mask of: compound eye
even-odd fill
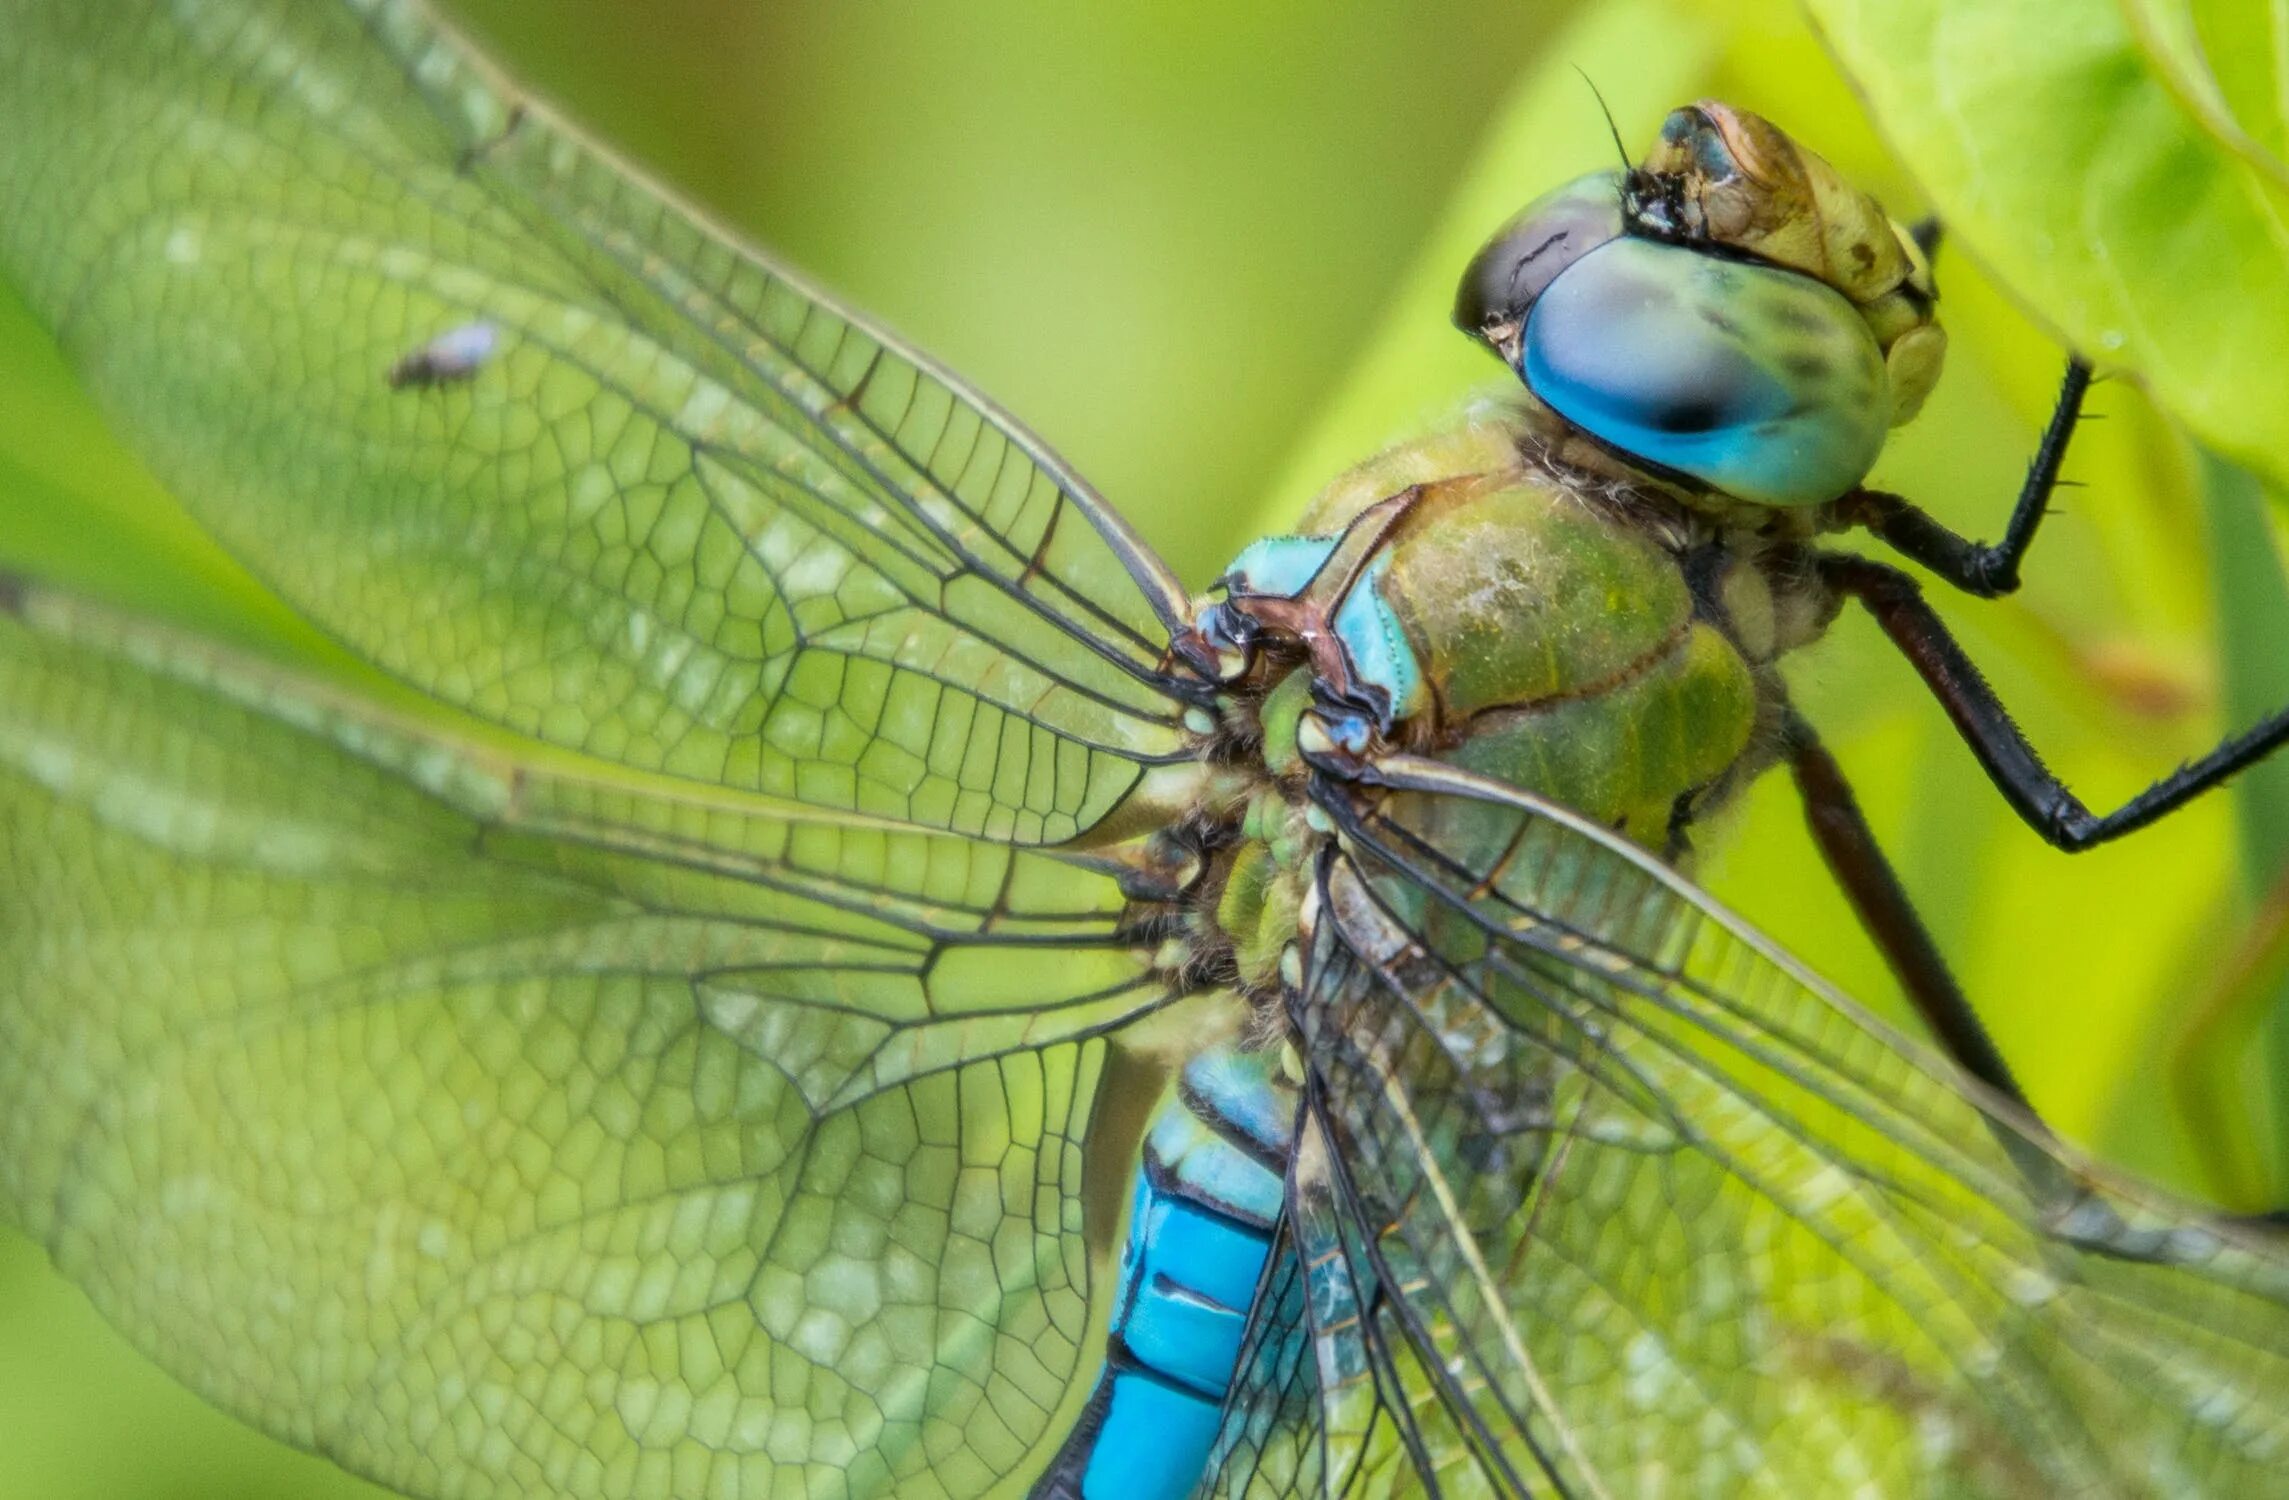
[[[1563,417],[1620,452],[1746,501],[1776,506],[1817,505],[1836,498],[1863,480],[1883,444],[1892,411],[1883,355],[1860,315],[1839,293],[1806,276],[1642,238],[1623,238],[1580,258],[1548,286],[1531,310],[1520,351],[1520,374],[1537,397]]]
[[[1543,195],[1507,223],[1474,255],[1459,283],[1452,317],[1462,331],[1491,344],[1513,336],[1533,303],[1554,278],[1583,255],[1622,234],[1621,172],[1608,170],[1586,176]]]

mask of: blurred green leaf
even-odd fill
[[[2279,648],[2289,637],[2289,589],[2271,533],[2261,484],[2245,470],[2205,453],[2203,471],[2218,609],[2218,645],[2225,714],[2238,727],[2257,722],[2289,705],[2289,660]],[[2253,902],[2263,902],[2289,875],[2289,762],[2276,757],[2251,768],[2234,781],[2231,792],[2240,837],[2242,881]],[[2256,989],[2239,1002],[2271,1013],[2262,1086],[2265,1099],[2289,1100],[2289,1017],[2276,973],[2274,984]],[[2282,1161],[2289,1161],[2289,1112],[2275,1108],[2270,1152],[2276,1181]]]
[[[2210,0],[2194,12],[2151,0],[1810,0],[1807,5],[1888,138],[1924,184],[1953,232],[2028,305],[2097,362],[2130,368],[2206,442],[2280,484],[2289,474],[2289,399],[2284,398],[2281,339],[2289,324],[2289,181],[2276,154],[2289,104],[2277,77],[2282,12],[2260,0]],[[2259,46],[2276,62],[2254,67],[2238,54]],[[2223,75],[2208,62],[2222,43],[2234,61]]]
[[[2159,67],[2163,79],[2209,132],[2278,183],[2289,184],[2289,171],[2281,160],[2285,124],[2289,126],[2289,94],[2283,93],[2285,67],[2289,67],[2289,14],[2277,4],[2235,0],[2124,0],[2123,13]]]
[[[2213,557],[2223,698],[2228,721],[2243,726],[2275,713],[2289,700],[2289,659],[2280,649],[2289,638],[2289,591],[2267,519],[2261,487],[2253,474],[2211,455],[2204,455],[2202,467]],[[2242,846],[2245,882],[2253,896],[2262,895],[2289,867],[2289,761],[2275,759],[2250,767],[2232,786]]]

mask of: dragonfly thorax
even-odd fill
[[[1822,633],[1837,604],[1810,563],[1809,540],[1834,525],[1894,426],[1912,416],[1936,377],[1943,346],[1928,263],[1914,237],[1822,160],[1761,118],[1707,101],[1673,113],[1639,167],[1589,175],[1546,194],[1495,235],[1462,275],[1454,319],[1522,377],[1508,401],[1484,403],[1337,478],[1309,507],[1297,533],[1263,539],[1241,552],[1178,651],[1230,690],[1204,757],[1260,776],[1195,894],[1196,945],[1249,991],[1268,991],[1300,913],[1304,871],[1325,829],[1311,826],[1309,775],[1334,768],[1367,781],[1384,753],[1428,756],[1545,796],[1678,860],[1691,827],[1772,761],[1785,704],[1776,659]]]
[[[1517,406],[1480,402],[1425,436],[1387,452],[1339,478],[1308,509],[1299,532],[1245,548],[1223,580],[1227,598],[1203,611],[1202,635],[1223,643],[1236,701],[1252,712],[1273,777],[1295,772],[1302,733],[1367,763],[1386,749],[1431,756],[1553,798],[1672,856],[1683,851],[1685,830],[1767,764],[1780,702],[1775,659],[1820,634],[1835,606],[1802,563],[1802,530],[1787,524],[1756,530],[1718,521],[1652,487],[1621,484],[1566,464],[1542,443],[1530,415]]]

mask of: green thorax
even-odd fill
[[[1834,606],[1801,563],[1802,523],[1769,534],[1720,522],[1646,489],[1591,478],[1550,460],[1521,408],[1483,403],[1340,477],[1309,506],[1297,533],[1246,548],[1226,576],[1223,624],[1244,640],[1248,672],[1234,683],[1233,712],[1251,718],[1270,777],[1251,803],[1216,913],[1246,976],[1275,962],[1279,931],[1290,931],[1303,854],[1297,725],[1307,710],[1353,735],[1348,748],[1369,759],[1385,748],[1429,755],[1555,799],[1674,859],[1686,852],[1684,832],[1768,763],[1779,702],[1775,658],[1818,635]]]

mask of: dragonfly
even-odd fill
[[[1198,597],[1045,445],[960,380],[650,184],[487,63],[415,0],[0,3],[0,261],[121,431],[227,551],[359,667],[327,676],[15,573],[0,583],[0,1209],[153,1358],[229,1412],[413,1497],[2263,1494],[2289,1480],[2289,1250],[2277,1235],[2116,1179],[2061,1145],[2022,1104],[1776,670],[1849,603],[1873,609],[2028,821],[2071,848],[2151,822],[2281,739],[2265,724],[2111,814],[2093,814],[2049,775],[1903,571],[1830,543],[1855,528],[1977,593],[2008,592],[2056,476],[2087,373],[2078,363],[2005,541],[1983,548],[1861,480],[1941,367],[1929,246],[1770,123],[1712,102],[1678,110],[1640,163],[1554,188],[1463,270],[1456,321],[1510,369],[1499,390],[1333,481],[1290,533],[1254,542]],[[1680,874],[1696,823],[1783,762],[1805,790],[1837,873],[1934,1023],[1939,1046],[1892,1033]]]

